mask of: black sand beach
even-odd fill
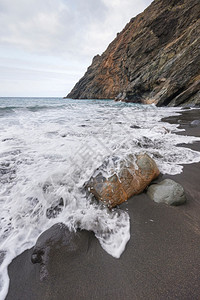
[[[123,254],[120,259],[116,259],[106,253],[92,233],[84,232],[80,233],[79,248],[73,252],[66,251],[66,247],[57,242],[50,248],[48,261],[45,267],[49,274],[41,281],[41,264],[32,264],[31,257],[33,249],[28,250],[13,260],[9,267],[10,285],[6,300],[73,300],[83,300],[94,299],[108,300],[112,299],[119,300],[125,299],[129,300],[142,299],[175,299],[188,300],[200,299],[200,255],[199,251],[200,241],[200,163],[185,165],[182,173],[176,176],[162,175],[157,179],[170,178],[182,184],[185,190],[187,198],[187,204],[178,207],[174,207],[155,203],[149,199],[145,193],[135,196],[120,207],[128,210],[131,222],[131,237]],[[200,124],[191,127],[191,120],[200,119],[200,110],[187,110],[180,116],[168,118],[169,122],[178,123],[186,130],[183,134],[200,136]],[[200,151],[200,143],[189,145],[190,148]]]

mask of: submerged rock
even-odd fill
[[[160,183],[151,185],[148,189],[147,193],[150,198],[154,201],[158,203],[165,203],[171,205],[180,205],[186,202],[186,198],[184,190],[182,186],[176,182],[170,179],[166,179],[161,182]]]
[[[58,202],[59,203],[57,203],[53,205],[49,208],[46,211],[46,215],[48,219],[55,218],[57,217],[60,212],[61,214],[64,204],[63,198],[60,198]]]
[[[56,243],[54,242],[58,242],[61,237],[61,232],[63,235],[63,229],[65,232],[65,226],[61,224],[56,224],[44,232],[39,236],[35,245],[33,251],[31,258],[32,263],[45,263],[45,262],[47,258],[50,247]]]
[[[130,128],[137,129],[139,129],[141,127],[136,125],[131,125]]]
[[[88,191],[94,195],[96,199],[102,202],[109,207],[114,207],[124,202],[129,198],[134,195],[141,193],[150,183],[154,179],[159,175],[159,171],[155,162],[151,157],[146,154],[141,154],[134,156],[130,155],[125,159],[118,162],[119,163],[114,162],[113,166],[110,171],[113,175],[106,177],[105,172],[105,164],[108,169],[108,163],[104,163],[95,173],[86,184]]]
[[[31,256],[31,260],[33,264],[39,263],[41,267],[40,270],[40,280],[45,279],[48,275],[48,263],[50,251],[55,248],[65,247],[65,251],[66,255],[70,255],[72,257],[77,254],[79,255],[85,251],[87,251],[89,239],[92,233],[88,232],[84,230],[75,231],[71,231],[62,223],[57,223],[41,234],[38,239],[33,249],[33,252]]]
[[[85,231],[81,231],[81,234],[78,230],[77,232],[71,231],[62,223],[57,223],[41,234],[38,238],[34,247],[33,252],[31,258],[32,263],[40,263],[45,264],[48,259],[48,254],[52,246],[56,244],[62,246],[66,246],[66,252],[72,253],[82,249],[85,243],[84,239]]]

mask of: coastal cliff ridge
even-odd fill
[[[200,4],[199,0],[155,0],[151,4],[144,12],[131,19],[130,21],[111,43],[103,54],[95,56],[91,64],[84,75],[65,98],[80,99],[112,99],[136,103],[150,104],[154,103],[158,106],[167,106],[200,105],[200,22]]]

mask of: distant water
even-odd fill
[[[179,130],[176,125],[161,122],[162,117],[179,114],[180,109],[174,108],[161,108],[102,100],[64,100],[60,98],[0,98],[0,223],[0,300],[5,297],[9,283],[7,272],[7,267],[11,260],[25,250],[32,247],[41,233],[57,222],[62,222],[75,231],[77,227],[93,231],[104,249],[110,254],[117,258],[121,255],[130,237],[128,212],[118,209],[110,211],[93,203],[86,196],[82,188],[84,183],[88,180],[94,171],[103,161],[108,156],[116,156],[123,159],[129,153],[147,152],[155,159],[162,173],[174,174],[180,173],[184,164],[200,161],[199,153],[185,148],[184,149],[175,146],[180,143],[189,143],[199,138],[176,135]]]

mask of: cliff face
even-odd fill
[[[91,65],[85,74],[67,96],[67,98],[88,99],[114,99],[132,102],[147,103],[154,103],[159,106],[164,105],[172,105],[174,106],[187,104],[200,105],[200,4],[199,0],[155,0],[144,12],[133,18],[117,36],[104,53],[100,56],[95,56]]]

